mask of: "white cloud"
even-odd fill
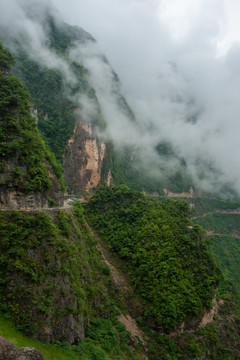
[[[113,82],[111,68],[99,58],[99,51],[94,48],[76,48],[72,55],[81,57],[89,71],[91,80],[95,88],[105,116],[108,122],[108,133],[118,143],[131,142],[135,145],[137,138],[141,137],[141,142],[147,161],[156,160],[155,147],[160,140],[169,140],[178,150],[178,154],[186,159],[193,174],[197,174],[198,170],[196,164],[200,160],[210,163],[219,169],[219,181],[232,181],[240,193],[240,169],[238,165],[240,146],[238,135],[240,128],[240,106],[239,102],[240,84],[240,28],[238,17],[240,10],[240,3],[236,0],[123,0],[119,1],[109,0],[68,0],[52,0],[66,22],[79,25],[92,34],[98,41],[100,47],[121,79],[123,91],[141,123],[141,134],[136,134],[136,130],[119,109],[112,91]],[[44,35],[39,28],[30,22],[24,22],[24,15],[16,0],[0,3],[1,23],[10,23],[17,33],[22,26],[31,33],[32,47],[39,58],[45,60],[50,56],[45,48],[43,52],[41,46]],[[64,66],[59,59],[49,57],[56,63],[60,62],[59,66]],[[216,180],[211,178],[212,184]]]

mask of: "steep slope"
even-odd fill
[[[68,187],[69,192],[75,194],[82,192],[90,192],[99,185],[102,178],[102,171],[104,159],[106,155],[106,144],[93,134],[92,127],[90,124],[85,124],[77,120],[72,137],[68,141],[64,154],[64,174]],[[111,174],[107,182],[111,182]]]
[[[82,230],[72,216],[61,211],[52,214],[52,217],[42,211],[35,214],[7,213],[1,212],[0,217],[1,254],[1,278],[2,282],[1,289],[1,304],[6,304],[16,324],[20,325],[27,333],[32,333],[34,337],[46,342],[53,342],[57,340],[64,340],[72,343],[77,342],[84,337],[85,329],[83,314],[89,311],[85,309],[87,288],[91,287],[91,275],[88,263],[88,257],[97,255],[87,251],[86,239],[89,237],[86,231],[79,236]],[[79,216],[79,222],[81,225],[80,209],[75,209]],[[83,277],[88,278],[87,283],[84,279]]]
[[[186,163],[168,143],[160,142],[156,147],[155,159],[162,159],[149,166],[142,160],[145,150],[140,142],[145,130],[141,134],[141,127],[121,93],[120,81],[103,54],[95,46],[95,40],[81,28],[71,26],[66,24],[47,10],[42,12],[46,15],[38,16],[28,3],[26,15],[30,21],[36,22],[44,34],[44,42],[39,45],[40,49],[31,49],[29,33],[17,40],[10,36],[6,28],[0,26],[3,42],[12,48],[16,59],[14,74],[20,77],[31,93],[31,100],[37,110],[38,118],[38,126],[44,139],[54,153],[57,159],[64,164],[64,171],[68,188],[75,193],[90,191],[102,180],[119,184],[126,184],[132,188],[142,191],[163,193],[164,188],[174,192],[188,191],[190,187],[194,185],[193,180],[189,175]],[[117,124],[121,133],[123,130],[118,122],[131,124],[136,129],[136,141],[128,145],[126,143],[116,146],[115,140],[107,130]],[[179,165],[172,170],[166,170],[167,164],[176,161]],[[99,69],[98,79],[94,80],[91,69]],[[90,151],[87,142],[90,137],[93,141]],[[91,126],[91,134],[86,130],[86,126]],[[102,147],[107,147],[103,157]],[[104,141],[100,134],[104,133]],[[109,90],[104,93],[105,87]]]
[[[239,309],[240,307],[240,281],[239,272],[240,250],[240,203],[236,201],[229,201],[217,199],[208,199],[192,199],[191,201],[194,206],[193,215],[194,213],[193,221],[204,227],[207,231],[207,235],[210,241],[211,248],[216,256],[225,278],[225,282],[222,286],[222,291],[227,297],[231,293],[233,294],[229,296],[234,296]]]
[[[63,202],[63,193],[64,185],[61,171],[55,161],[53,156],[47,149],[42,139],[36,126],[36,120],[31,114],[29,99],[29,95],[25,87],[16,77],[8,76],[8,72],[13,59],[9,53],[0,44],[1,71],[0,92],[1,96],[0,105],[0,153],[1,157],[0,176],[0,208],[6,208],[47,207],[49,200],[60,206]]]
[[[239,325],[232,313],[236,312],[234,305],[227,301],[232,293],[225,294],[225,304],[214,297],[220,277],[220,273],[210,251],[202,229],[188,220],[189,210],[184,202],[169,201],[158,203],[128,189],[120,188],[101,188],[86,207],[89,218],[102,237],[109,242],[115,256],[121,256],[134,286],[136,294],[129,292],[128,307],[122,304],[119,290],[112,286],[109,271],[96,248],[96,243],[84,218],[81,206],[76,204],[73,212],[68,213],[61,211],[26,213],[0,211],[0,243],[1,249],[0,266],[1,308],[9,313],[19,327],[43,341],[67,341],[72,344],[80,342],[76,349],[67,344],[72,357],[84,359],[88,356],[92,359],[137,359],[137,353],[146,356],[140,344],[131,347],[132,339],[117,318],[129,319],[129,313],[119,314],[133,308],[132,304],[136,299],[142,305],[130,315],[138,317],[137,321],[148,335],[148,359],[195,359],[200,358],[239,359]],[[29,83],[35,86],[35,102],[39,101],[39,126],[60,159],[64,151],[64,164],[69,190],[75,192],[92,191],[102,179],[112,181],[111,174],[118,183],[129,181],[136,188],[161,191],[162,182],[149,182],[132,165],[135,157],[134,150],[127,146],[124,153],[118,153],[100,138],[96,137],[97,128],[104,129],[105,125],[96,95],[85,78],[86,70],[77,63],[72,63],[78,83],[71,87],[71,98],[63,96],[66,86],[62,72],[38,64],[20,51],[18,57],[25,57],[26,69],[36,68],[37,82],[33,82],[30,70]],[[27,207],[39,208],[47,207],[49,203],[62,204],[61,187],[53,171],[59,171],[37,131],[35,118],[30,115],[26,90],[15,77],[8,77],[9,66],[12,61],[11,55],[1,48],[1,153],[3,158],[1,183],[2,208]],[[66,51],[79,32],[67,26],[57,28],[50,22],[51,45],[62,58],[67,55]],[[89,123],[85,121],[86,109],[79,107],[72,99],[72,95],[79,94],[79,88],[85,81],[86,87],[81,91],[91,99],[97,108]],[[180,170],[176,179],[172,179],[173,187],[167,190],[189,190],[191,182]],[[159,151],[166,152],[169,157],[168,151],[160,145]],[[41,97],[46,97],[43,110]],[[85,34],[84,40],[94,41]],[[54,106],[47,98],[54,99]],[[66,108],[70,111],[62,116]]]
[[[54,153],[59,161],[63,163],[65,177],[69,191],[74,193],[89,191],[99,183],[101,179],[107,180],[102,171],[102,165],[106,152],[106,146],[102,139],[97,135],[98,130],[105,126],[100,107],[93,89],[88,78],[88,73],[81,63],[71,58],[70,51],[78,42],[78,47],[87,43],[95,43],[94,39],[82,29],[64,24],[55,20],[52,16],[48,15],[41,21],[49,41],[49,54],[56,59],[56,66],[49,66],[46,62],[40,63],[30,56],[32,55],[18,42],[13,49],[16,61],[13,71],[24,83],[30,91],[31,99],[37,111],[37,125],[46,142]],[[13,44],[13,39],[8,39],[9,44]],[[94,110],[85,108],[91,106]],[[90,104],[85,106],[86,102]]]
[[[126,260],[129,273],[135,289],[142,298],[145,305],[144,315],[152,326],[163,331],[171,331],[185,322],[184,327],[188,328],[187,319],[194,318],[201,317],[204,308],[210,308],[220,275],[217,267],[204,241],[202,228],[193,225],[188,218],[188,208],[186,203],[179,201],[167,200],[162,203],[145,198],[141,193],[134,192],[124,187],[105,187],[98,190],[96,194],[89,202],[86,207],[92,224],[109,244],[114,252]]]
[[[112,286],[108,268],[102,260],[96,246],[96,241],[92,235],[83,215],[83,210],[80,203],[76,203],[66,212],[57,208],[62,205],[62,190],[53,169],[59,170],[52,155],[48,151],[36,127],[36,119],[31,115],[27,90],[17,78],[8,76],[8,71],[13,60],[11,54],[0,46],[1,70],[1,100],[0,104],[1,116],[1,140],[2,170],[0,224],[0,311],[12,319],[17,327],[34,338],[47,342],[63,341],[69,347],[68,356],[78,359],[95,358],[106,360],[111,359],[137,359],[130,346],[130,337],[123,325],[118,320],[119,311],[113,301],[115,291]],[[70,344],[79,345],[72,349]],[[56,206],[48,209],[48,204]],[[58,178],[62,181],[61,172]],[[54,197],[55,193],[60,195]]]
[[[147,335],[148,355],[150,359],[238,359],[240,354],[238,344],[240,337],[240,331],[235,301],[230,292],[223,294],[222,288],[224,283],[222,277],[202,228],[192,223],[188,217],[191,214],[186,202],[181,200],[169,200],[161,201],[145,198],[142,194],[131,190],[124,186],[114,187],[100,187],[86,206],[86,211],[92,225],[99,233],[114,257],[120,257],[119,270],[123,276],[127,272],[134,287],[134,291],[126,301],[131,315],[137,317],[137,321]],[[142,308],[135,305],[137,300],[142,304]],[[218,295],[224,296],[224,302]],[[221,289],[218,293],[217,286]]]
[[[118,320],[120,313],[115,304],[114,299],[118,297],[109,276],[109,269],[101,258],[100,254],[96,246],[97,241],[93,237],[84,217],[80,203],[76,202],[73,211],[67,212],[54,210],[50,213],[44,212],[32,213],[10,212],[0,212],[0,246],[1,250],[0,265],[0,310],[10,316],[19,329],[36,339],[46,342],[55,343],[56,341],[63,342],[66,350],[64,359],[109,359],[128,359],[137,360],[130,345],[130,337],[125,328]],[[142,353],[141,346],[136,352]],[[72,349],[70,344],[75,345]]]
[[[1,249],[0,266],[0,295],[1,311],[10,316],[19,327],[33,337],[53,343],[57,340],[63,342],[56,348],[50,348],[46,359],[67,359],[138,360],[143,357],[151,360],[166,359],[239,359],[238,346],[240,331],[232,313],[233,309],[226,298],[224,305],[217,299],[218,306],[214,306],[214,312],[209,311],[215,288],[219,280],[219,271],[203,238],[201,229],[192,225],[188,219],[188,209],[186,203],[181,201],[167,201],[163,203],[146,198],[141,194],[124,187],[101,188],[87,205],[87,213],[93,224],[101,233],[105,243],[104,247],[111,246],[112,254],[100,248],[108,265],[103,261],[97,248],[97,240],[92,235],[91,230],[86,222],[81,204],[75,202],[73,211],[68,212],[55,210],[36,213],[0,212],[0,245]],[[123,324],[126,324],[128,330],[143,338],[144,346],[126,331]],[[126,290],[128,277],[132,280],[135,291],[130,287]],[[62,347],[62,356],[54,355]],[[136,324],[143,329],[136,332]],[[122,257],[121,262],[116,256],[116,252]],[[201,268],[197,267],[197,263],[200,258]],[[122,280],[117,283],[116,276]],[[208,317],[212,319],[203,323]],[[69,343],[77,345],[71,347]],[[112,282],[109,273],[113,278]]]

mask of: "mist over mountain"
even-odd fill
[[[228,65],[232,72],[227,73],[226,56],[230,48],[218,41],[218,55],[208,40],[210,34],[217,39],[217,27],[211,16],[215,11],[218,21],[224,13],[225,1],[219,7],[215,1],[207,14],[204,10],[208,0],[198,2],[196,10],[189,3],[181,9],[175,1],[131,0],[127,5],[124,0],[113,10],[111,0],[103,0],[101,9],[96,1],[89,1],[94,7],[91,12],[84,0],[79,3],[68,2],[64,16],[57,11],[63,11],[65,2],[60,1],[10,0],[8,4],[0,4],[0,255],[0,358],[12,358],[12,352],[35,354],[46,359],[106,360],[209,359],[240,359],[240,279],[239,275],[240,243],[240,200],[238,196],[238,168],[230,170],[237,162],[236,152],[227,140],[228,130],[233,146],[238,145],[234,140],[234,117],[237,113],[237,61]],[[79,10],[83,15],[88,8],[95,23],[108,27],[109,38],[116,38],[110,54],[104,47],[102,36],[98,46],[98,34],[83,23],[84,28],[69,24],[69,16]],[[116,36],[119,28],[118,16],[122,19],[122,33],[129,51],[126,63]],[[194,17],[194,27],[188,16],[183,24],[180,20],[188,9]],[[112,55],[115,49],[119,56],[118,66]],[[28,348],[19,349],[7,342],[5,338],[21,348],[27,344]],[[107,23],[101,22],[111,14],[113,18]],[[207,26],[201,37],[203,18]],[[38,354],[28,346],[35,346],[42,354]],[[107,17],[96,18],[105,11]],[[200,37],[197,46],[192,40]],[[144,20],[140,27],[139,19]]]
[[[155,137],[169,141],[185,159],[191,171],[198,179],[205,169],[206,181],[202,182],[203,187],[215,188],[220,181],[234,183],[235,188],[239,189],[238,159],[236,155],[238,147],[237,131],[239,126],[238,116],[239,108],[237,97],[239,86],[239,74],[238,65],[240,32],[237,17],[239,6],[236,1],[211,1],[205,0],[188,2],[188,1],[123,1],[117,4],[107,0],[100,4],[96,1],[82,1],[80,6],[73,0],[70,6],[59,0],[54,0],[56,5],[70,23],[79,23],[97,38],[122,82],[124,91],[131,106],[143,124],[153,123],[154,130],[150,135],[151,141],[149,147],[156,144]],[[209,170],[213,168],[218,170],[217,175]],[[188,121],[194,117],[196,124]],[[199,172],[199,162],[203,168]],[[75,12],[70,11],[74,6]]]
[[[88,72],[87,77],[95,92],[107,125],[105,130],[101,129],[101,136],[112,141],[120,149],[127,145],[135,149],[135,167],[157,179],[171,175],[184,164],[184,170],[192,179],[192,184],[207,191],[222,191],[222,187],[227,185],[237,191],[240,189],[238,159],[236,155],[239,147],[238,134],[238,115],[239,111],[238,92],[239,88],[238,65],[239,49],[235,43],[221,55],[219,50],[221,25],[226,24],[224,17],[224,4],[213,3],[206,18],[206,4],[199,5],[197,13],[191,9],[190,15],[178,37],[171,28],[175,18],[168,7],[164,2],[133,2],[128,6],[124,3],[116,8],[111,15],[112,3],[104,2],[101,11],[96,3],[92,0],[92,14],[88,16],[88,24],[95,21],[95,33],[101,23],[97,16],[97,11],[101,14],[109,6],[106,16],[107,22],[100,32],[102,51],[91,35],[82,30],[85,35],[84,41],[77,37],[67,50],[71,60],[82,63]],[[64,18],[87,22],[83,18],[90,9],[84,1],[80,6],[70,2],[62,19],[63,5],[62,1],[47,2],[11,0],[8,4],[1,3],[1,34],[7,46],[13,49],[16,38],[34,60],[50,68],[58,68],[65,76],[66,97],[72,97],[70,89],[77,82],[68,61],[56,51],[49,48],[48,29],[45,16],[53,16],[56,23],[63,24]],[[83,108],[87,118],[93,116],[97,111],[95,102],[88,96],[79,95],[73,99]],[[107,26],[113,33],[109,35],[105,44],[112,44],[112,54],[107,47],[107,55],[119,73],[122,81],[121,85],[103,53],[103,41]],[[126,97],[135,115],[135,123],[121,104],[120,91]],[[166,143],[172,155],[159,156],[159,150]],[[125,14],[125,21],[120,38],[119,25]],[[127,40],[123,49],[123,39]],[[116,27],[113,32],[115,20]]]

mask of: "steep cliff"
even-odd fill
[[[103,161],[106,154],[106,144],[93,134],[92,127],[90,124],[85,124],[78,120],[75,125],[73,136],[68,141],[68,143],[64,153],[64,176],[70,193],[90,192],[97,187],[101,180]]]
[[[175,169],[170,175],[165,168],[160,166],[158,161],[150,165],[144,166],[153,160],[143,161],[143,156],[145,151],[141,145],[141,127],[121,93],[120,81],[109,63],[96,47],[93,37],[80,28],[68,25],[51,15],[44,16],[40,18],[35,14],[34,20],[38,23],[45,36],[45,41],[42,51],[47,56],[38,58],[31,50],[28,43],[11,38],[4,28],[0,28],[3,41],[12,46],[16,60],[13,72],[20,78],[30,91],[31,100],[38,112],[38,127],[42,135],[59,162],[63,163],[67,186],[70,192],[89,192],[98,185],[101,179],[109,183],[126,184],[132,188],[142,191],[163,193],[164,187],[173,192],[187,191],[193,182],[187,174],[187,167],[182,165]],[[118,128],[122,132],[121,125],[129,123],[136,127],[136,133],[132,138],[139,137],[137,144],[127,145],[125,141],[116,148],[109,129]],[[162,158],[163,162],[178,160],[181,163],[176,152],[170,150],[166,144],[159,144],[156,148],[156,157]],[[99,134],[103,132],[110,146],[105,146]],[[36,10],[32,9],[33,15]],[[87,125],[91,126],[86,130]]]
[[[84,303],[85,294],[88,284],[80,276],[88,276],[88,282],[92,281],[91,271],[84,257],[84,251],[91,255],[87,250],[86,240],[88,240],[88,234],[82,227],[77,221],[72,215],[56,211],[50,216],[45,212],[29,213],[0,212],[0,243],[1,253],[5,254],[0,261],[1,283],[0,289],[1,297],[1,302],[7,306],[16,324],[20,325],[25,332],[44,342],[67,341],[71,343],[78,343],[85,333],[85,325],[84,312],[88,310]],[[77,235],[83,230],[82,236]],[[8,226],[9,232],[5,234]]]
[[[92,44],[96,41],[81,28],[73,27],[55,19],[51,16],[45,16],[42,25],[48,38],[47,48],[50,56],[56,58],[56,66],[50,66],[44,61],[38,62],[21,43],[15,44],[14,40],[6,34],[4,41],[12,45],[14,41],[13,49],[15,58],[15,64],[12,72],[19,77],[27,87],[31,96],[31,101],[36,109],[38,118],[37,125],[47,144],[59,162],[63,163],[66,182],[70,192],[89,192],[98,185],[102,177],[106,181],[111,182],[111,175],[107,169],[106,175],[102,175],[103,160],[106,153],[106,145],[100,138],[95,130],[100,129],[106,125],[104,121],[95,91],[89,79],[89,75],[80,58],[77,61],[70,56],[70,51],[77,43],[79,48],[84,47],[85,43]],[[83,98],[92,105],[93,110],[85,111]],[[64,64],[62,68],[58,63]]]
[[[30,184],[29,187],[23,185],[28,176],[29,170],[27,166],[21,165],[21,161],[19,160],[20,153],[4,161],[4,166],[1,171],[0,176],[0,209],[22,209],[47,208],[50,206],[63,206],[63,191],[57,177],[54,172],[53,167],[46,161],[44,174],[49,180],[47,188],[41,187],[37,190],[32,190]]]
[[[84,216],[84,209],[76,202],[65,211],[57,209],[47,209],[48,205],[61,206],[63,186],[60,169],[49,152],[37,129],[35,114],[31,107],[26,89],[17,78],[8,75],[13,60],[9,52],[0,47],[0,156],[0,311],[5,312],[21,330],[33,337],[49,343],[62,342],[61,346],[69,351],[66,359],[116,360],[163,359],[239,359],[239,324],[232,314],[236,313],[231,301],[231,291],[226,292],[224,301],[218,298],[217,287],[226,287],[211,252],[203,230],[189,221],[189,210],[184,202],[152,200],[125,187],[101,188],[85,207],[89,221],[103,238],[95,237]],[[41,22],[48,37],[42,49],[50,56],[38,62],[31,57],[25,44],[18,43],[15,47],[17,62],[13,72],[21,76],[31,93],[31,100],[38,113],[38,126],[48,145],[63,164],[68,188],[71,193],[92,192],[102,179],[109,183],[128,183],[134,188],[161,192],[164,188],[159,178],[151,180],[137,165],[138,147],[125,146],[123,151],[116,152],[113,145],[106,144],[99,135],[106,125],[103,118],[100,103],[87,71],[80,60],[71,58],[70,54],[76,42],[84,47],[87,41],[93,45],[94,39],[81,29],[66,25],[50,16],[40,19],[36,16],[35,20]],[[167,179],[166,195],[189,196],[192,202],[196,201],[193,191],[187,192],[192,182],[186,175],[186,165],[181,158],[182,166]],[[159,144],[156,148],[160,156],[168,160],[178,155],[165,144]],[[118,86],[112,86],[120,105],[128,111],[126,102],[120,95]],[[91,109],[84,108],[83,97],[92,105]],[[28,208],[35,211],[9,211]],[[0,31],[6,41],[8,35]]]
[[[34,208],[38,207],[43,208],[48,206],[49,200],[60,206],[63,202],[63,190],[64,186],[61,171],[56,163],[52,154],[48,151],[46,146],[42,139],[36,126],[36,119],[31,115],[31,111],[28,92],[24,86],[16,77],[8,76],[8,70],[13,61],[10,54],[0,46],[0,57],[6,61],[7,53],[10,60],[7,64],[1,66],[2,70],[0,74],[0,92],[1,96],[0,105],[0,153],[1,157],[0,166],[0,208]]]

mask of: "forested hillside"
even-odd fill
[[[41,341],[60,345],[53,347],[45,347],[39,343],[34,343],[40,350],[45,348],[46,359],[109,359],[140,359],[131,351],[129,334],[118,320],[119,311],[114,303],[115,291],[109,276],[109,269],[101,258],[96,246],[96,239],[92,236],[91,231],[85,220],[82,207],[79,203],[75,203],[72,211],[67,213],[63,211],[41,212],[26,214],[19,212],[0,213],[0,246],[1,250],[0,265],[0,299],[1,317],[6,318],[10,317],[18,329],[32,337]],[[4,326],[9,326],[5,320],[0,327],[0,334],[4,336]]]
[[[64,58],[69,67],[69,70],[75,78],[68,81],[65,74],[57,65],[49,67],[45,64],[41,64],[32,58],[28,52],[22,48],[20,42],[15,50],[15,65],[12,72],[17,75],[22,80],[29,90],[31,95],[31,100],[38,112],[38,126],[44,138],[59,161],[62,162],[63,153],[66,146],[67,141],[71,136],[73,132],[76,116],[74,112],[79,105],[77,99],[80,94],[85,94],[95,98],[94,92],[87,80],[86,71],[81,64],[71,61],[68,57],[68,52],[73,42],[77,40],[81,41],[85,41],[86,33],[81,29],[75,29],[66,25],[61,28],[56,25],[53,18],[49,17],[47,21],[48,25],[49,46],[53,52],[57,52],[59,59]],[[98,120],[92,118],[93,122]],[[93,40],[89,34],[89,39]]]
[[[186,202],[169,200],[162,202],[155,201],[137,192],[132,191],[124,186],[118,188],[113,186],[100,188],[86,207],[91,224],[108,244],[114,253],[126,260],[127,269],[136,290],[143,299],[145,304],[144,316],[150,318],[155,327],[165,330],[173,330],[189,317],[196,317],[201,315],[204,308],[210,308],[220,277],[220,273],[208,247],[204,239],[204,231],[198,225],[194,225],[189,219],[189,209]]]
[[[99,185],[86,205],[74,201],[62,210],[64,183],[61,168],[48,148],[54,151],[59,161],[72,138],[76,121],[82,121],[82,132],[75,137],[88,136],[85,149],[79,146],[77,154],[85,153],[90,144],[97,144],[102,150],[102,180],[111,175],[116,184],[125,183],[136,189],[163,192],[163,183],[156,178],[150,180],[132,163],[135,149],[128,147],[118,152],[111,141],[104,143],[97,142],[94,130],[107,127],[96,94],[89,82],[88,73],[81,64],[66,60],[78,81],[67,85],[65,74],[58,69],[37,63],[18,42],[15,47],[16,64],[12,74],[10,68],[14,61],[9,51],[0,46],[0,181],[1,201],[0,224],[0,334],[21,346],[27,341],[16,329],[36,340],[33,344],[49,359],[129,360],[202,359],[239,359],[240,330],[239,313],[238,239],[240,228],[238,215],[215,213],[217,209],[238,211],[239,204],[216,199],[190,198],[191,209],[185,200],[154,199],[123,185]],[[57,25],[52,17],[46,19],[49,39],[48,48],[62,59],[67,59],[69,49],[75,40],[95,42],[91,36],[81,30],[61,23]],[[179,191],[188,190],[191,183],[183,158],[182,165],[168,179],[168,190]],[[89,124],[82,119],[83,108],[78,108],[74,96],[85,93],[98,107]],[[177,155],[165,144],[159,144],[157,151],[166,158]],[[93,146],[83,161],[89,173],[88,163],[97,162]],[[122,96],[117,92],[118,99],[133,122],[137,121]],[[24,80],[24,85],[13,73]],[[44,197],[44,201],[38,200],[40,195]],[[47,143],[42,139],[38,127]]]
[[[191,211],[185,201],[168,199],[164,201],[155,200],[144,197],[141,193],[131,190],[125,186],[118,187],[114,186],[110,187],[103,186],[98,189],[96,193],[86,206],[86,212],[92,226],[100,235],[114,256],[122,258],[121,269],[128,274],[135,289],[135,294],[144,307],[138,312],[138,322],[150,338],[150,359],[238,359],[239,355],[238,347],[240,336],[238,323],[229,313],[237,315],[237,305],[235,298],[223,277],[211,251],[209,242],[205,236],[204,230],[199,226],[192,223],[189,218]],[[217,286],[221,288],[220,296],[224,296],[224,301],[219,297]],[[215,310],[207,311],[214,305]]]
[[[0,45],[1,72],[0,91],[0,152],[1,158],[0,162],[1,196],[1,206],[6,207],[11,203],[16,203],[20,206],[21,200],[27,193],[38,192],[42,204],[47,202],[50,198],[57,203],[61,203],[61,193],[64,189],[64,182],[61,170],[55,159],[54,155],[50,153],[40,135],[36,125],[36,119],[31,115],[29,98],[30,98],[28,91],[18,78],[8,75],[10,68],[14,61],[12,55]]]
[[[193,221],[202,226],[207,230],[207,235],[210,241],[210,245],[215,255],[224,274],[225,282],[222,287],[223,297],[225,293],[227,294],[232,293],[237,303],[237,310],[239,313],[240,305],[240,282],[239,273],[240,251],[240,205],[239,201],[228,201],[221,199],[211,199],[204,198],[200,199],[195,199],[190,201],[194,204],[193,215]]]

